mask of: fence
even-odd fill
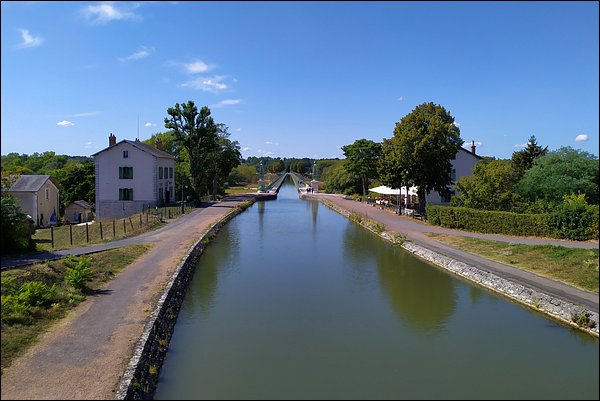
[[[90,244],[111,241],[137,235],[150,230],[157,226],[166,219],[178,218],[182,213],[181,206],[160,207],[146,209],[142,212],[124,218],[109,220],[95,221],[91,223],[85,223],[74,225],[65,225],[43,229],[38,229],[33,237],[38,250],[62,249],[83,246]],[[185,205],[183,213],[191,211],[192,207]]]

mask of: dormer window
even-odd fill
[[[124,150],[123,153],[123,158],[128,158],[128,150]]]

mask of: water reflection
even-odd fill
[[[344,237],[345,249],[349,256],[358,263],[349,263],[350,268],[357,283],[364,283],[368,281],[369,271],[368,265],[375,261],[378,281],[392,308],[399,318],[421,333],[440,333],[444,331],[446,322],[450,319],[456,307],[457,297],[452,279],[449,274],[431,266],[415,258],[403,249],[395,247],[377,238],[371,233],[356,224],[348,224]]]
[[[381,288],[387,296],[393,309],[401,319],[409,323],[412,328],[422,333],[435,334],[446,332],[446,324],[452,316],[456,308],[457,296],[452,278],[446,273],[425,265],[420,261],[414,261],[409,254],[401,249],[396,249],[395,252],[381,252],[377,257],[377,262]]]

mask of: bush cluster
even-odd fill
[[[509,212],[479,210],[470,208],[427,205],[426,209],[428,221],[432,224],[445,227],[479,232],[521,236],[527,236],[550,237],[574,240],[598,239],[598,206],[583,204],[579,202],[563,202],[554,212],[547,214],[521,214]]]

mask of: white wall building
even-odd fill
[[[472,171],[476,163],[482,159],[481,157],[475,154],[475,145],[472,141],[471,147],[471,151],[461,148],[456,155],[455,159],[451,161],[452,167],[452,195],[447,198],[442,198],[437,191],[432,191],[430,194],[426,195],[426,203],[434,205],[448,205],[452,196],[456,195],[454,188],[456,182],[463,176],[472,176]]]
[[[162,150],[162,143],[159,139],[156,148],[138,140],[132,141],[125,139],[116,144],[116,137],[111,133],[109,137],[109,147],[92,155],[95,161],[96,216],[97,220],[125,217],[142,211],[149,207],[160,206],[174,202],[175,174],[175,157]]]

